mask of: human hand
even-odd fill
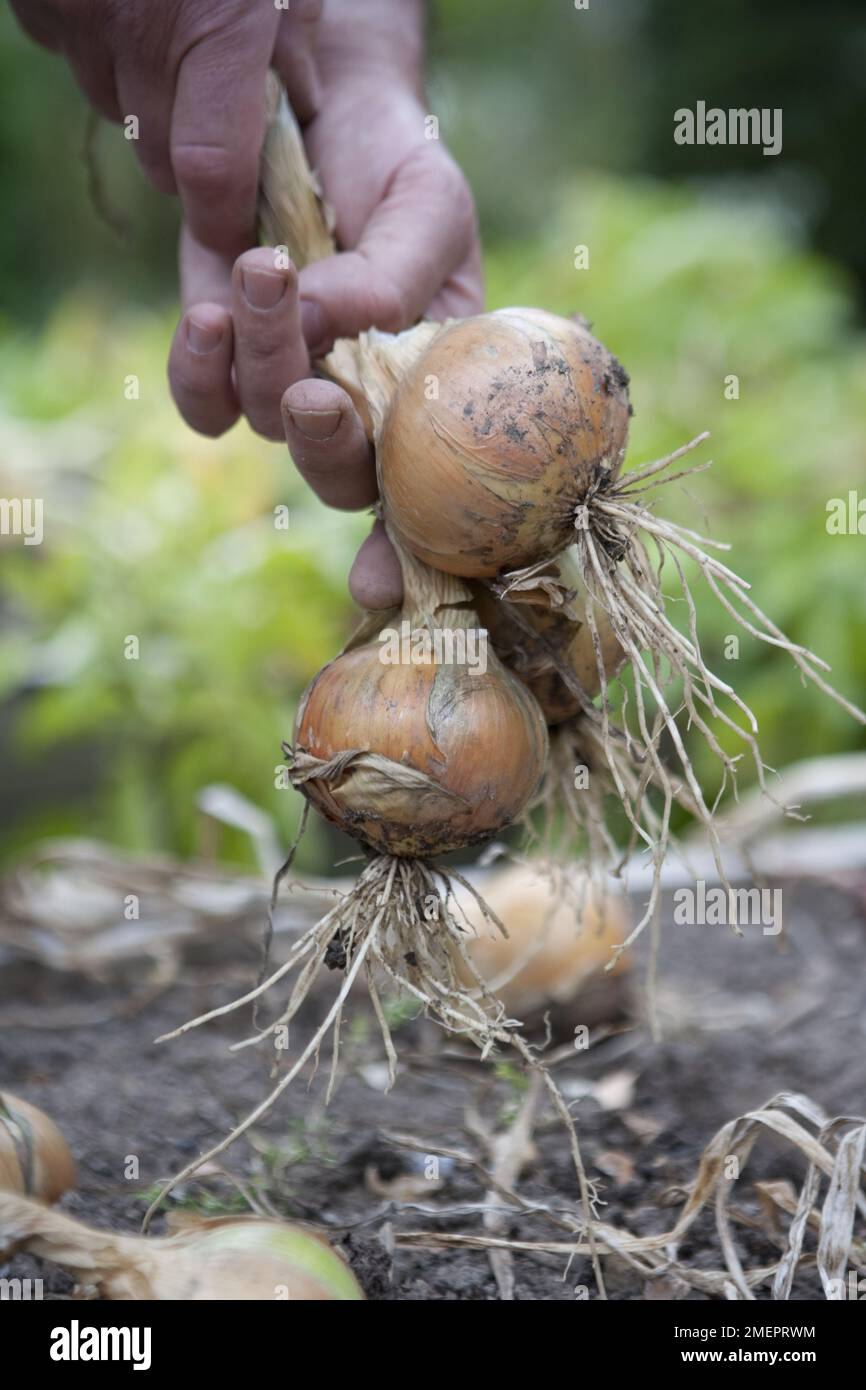
[[[235,263],[206,251],[186,232],[181,254],[184,314],[172,347],[169,372],[175,400],[190,425],[208,434],[220,434],[243,412],[257,431],[272,439],[286,437],[298,469],[326,504],[351,510],[368,506],[377,498],[373,453],[349,396],[333,383],[308,379],[310,357],[320,357],[338,336],[353,336],[372,325],[395,332],[422,316],[445,317],[477,312],[481,305],[480,257],[472,199],[462,174],[438,141],[427,139],[419,72],[403,48],[399,64],[380,42],[365,51],[354,26],[350,53],[343,45],[350,26],[338,24],[340,4],[327,0],[318,56],[323,87],[319,113],[305,132],[308,150],[335,213],[338,243],[346,250],[297,272],[279,268],[267,247],[246,251]],[[383,608],[400,601],[400,567],[379,525],[359,552],[350,577],[350,591],[362,607]],[[363,13],[394,12],[393,0],[372,1]]]
[[[132,143],[145,174],[160,191],[181,196],[187,227],[201,244],[233,257],[255,242],[258,164],[264,128],[265,75],[271,65],[278,71],[300,120],[310,120],[319,102],[319,84],[312,51],[322,0],[292,0],[288,10],[279,9],[269,0],[12,0],[12,7],[33,39],[65,55],[91,104],[110,121],[137,117],[138,133]]]

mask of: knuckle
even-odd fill
[[[207,199],[225,194],[236,183],[240,164],[238,153],[223,145],[194,142],[182,142],[173,146],[171,151],[172,165],[176,179],[192,195]]]
[[[438,157],[435,161],[436,168],[430,170],[430,189],[448,210],[449,222],[467,236],[474,232],[476,221],[476,212],[474,200],[470,187],[462,171],[447,151],[437,151]]]
[[[386,331],[399,331],[408,325],[412,318],[408,292],[405,288],[381,273],[369,285],[368,315],[371,325]]]
[[[152,140],[141,140],[136,143],[135,152],[139,163],[147,179],[162,193],[170,195],[176,191],[176,185],[166,144]]]
[[[257,321],[245,330],[243,322],[236,321],[237,348],[236,352],[238,372],[243,376],[249,375],[252,369],[258,379],[263,375],[278,377],[281,365],[281,356],[284,346],[284,329],[281,323],[273,323],[266,319],[262,322]],[[282,383],[281,390],[286,386]]]

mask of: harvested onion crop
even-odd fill
[[[866,717],[827,685],[819,658],[789,641],[751,599],[745,582],[710,552],[726,548],[655,516],[646,495],[694,469],[670,473],[670,466],[706,437],[636,470],[622,472],[630,412],[625,372],[581,322],[521,307],[439,325],[427,321],[396,335],[374,331],[337,343],[319,368],[350,392],[375,446],[382,518],[403,566],[405,609],[388,619],[422,646],[442,634],[465,638],[485,625],[513,677],[488,646],[486,672],[462,662],[401,656],[390,668],[377,648],[381,617],[371,617],[349,648],[320,672],[306,693],[286,755],[291,779],[316,809],[361,841],[368,856],[354,889],[295,944],[287,962],[242,999],[191,1022],[182,1031],[262,996],[294,972],[295,982],[282,1013],[247,1043],[274,1041],[285,1033],[322,964],[342,969],[344,977],[323,1023],[283,1072],[271,1093],[224,1142],[179,1173],[176,1183],[255,1123],[334,1033],[333,1082],[343,1007],[358,974],[365,974],[394,1079],[397,1060],[377,988],[383,979],[412,997],[449,1031],[475,1041],[485,1055],[497,1044],[515,1046],[526,1064],[539,1069],[569,1133],[588,1223],[591,1215],[572,1119],[547,1070],[526,1044],[466,950],[466,923],[438,855],[498,833],[530,808],[546,765],[546,792],[563,801],[606,868],[618,855],[604,819],[608,795],[624,809],[633,839],[651,854],[656,873],[646,912],[631,938],[655,915],[673,802],[682,802],[707,829],[725,880],[714,821],[683,740],[682,715],[719,758],[723,790],[737,770],[715,731],[719,724],[752,754],[763,786],[756,720],[730,684],[710,670],[701,648],[687,569],[700,575],[731,617],[751,636],[786,651],[803,674],[864,723]],[[299,267],[334,245],[285,100],[274,78],[269,83],[270,124],[262,162],[262,223],[269,241],[285,245]],[[672,587],[682,600],[683,633],[668,616]],[[544,715],[559,727],[549,763]],[[577,760],[590,774],[585,791],[576,782]],[[615,677],[622,693],[616,718],[610,691]],[[272,903],[291,863],[291,854],[276,878]],[[663,737],[671,750],[672,764],[659,751]]]
[[[556,725],[585,711],[594,711],[594,701],[601,689],[600,670],[606,681],[612,681],[625,661],[625,654],[603,612],[595,615],[595,637],[587,619],[585,595],[573,561],[569,556],[559,558],[549,573],[534,575],[506,601],[501,599],[485,584],[472,586],[479,617],[488,629],[495,649],[504,662],[532,691],[549,725]]]
[[[480,315],[445,326],[407,369],[394,393],[378,436],[378,467],[384,508],[396,535],[415,555],[437,569],[467,577],[492,577],[544,561],[573,541],[575,509],[598,476],[616,476],[625,451],[629,417],[627,377],[617,361],[579,322],[533,309],[516,308]]]

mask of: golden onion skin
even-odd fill
[[[601,688],[596,655],[589,626],[585,621],[575,622],[558,610],[536,604],[525,603],[513,604],[495,597],[485,585],[473,586],[474,600],[480,619],[487,628],[497,653],[508,669],[530,689],[541,709],[548,724],[554,726],[580,713],[580,703],[554,666],[546,647],[551,646],[558,657],[574,674],[591,699],[599,694]],[[597,608],[595,617],[606,679],[613,680],[625,662],[625,655],[605,613]],[[539,633],[539,642],[514,618],[515,609],[524,623]]]
[[[626,979],[632,962],[626,954],[608,971],[614,950],[621,947],[628,934],[628,917],[622,897],[612,894],[602,896],[580,868],[569,867],[562,876],[530,861],[496,871],[483,883],[483,901],[509,932],[507,937],[493,929],[470,894],[461,895],[460,902],[474,930],[467,943],[469,956],[485,981],[498,981],[497,994],[510,1016],[526,1022],[551,1022],[556,1036],[574,1035],[575,1025],[608,1022],[622,1013],[627,999]],[[470,970],[464,964],[458,968],[466,984],[472,984]]]
[[[45,1112],[33,1105],[7,1092],[0,1092],[0,1189],[14,1191],[35,1197],[46,1203],[52,1203],[75,1184],[76,1174],[74,1161],[61,1131]]]
[[[435,568],[467,578],[488,577],[554,556],[574,539],[574,511],[603,462],[616,477],[626,445],[630,412],[626,373],[612,355],[579,323],[534,309],[504,309],[447,325],[400,381],[383,423],[377,453],[384,510],[399,538],[413,554]],[[427,399],[434,382],[437,399]]]
[[[371,789],[362,776],[348,776],[336,784],[313,778],[300,787],[325,818],[377,851],[399,856],[430,857],[479,842],[502,830],[522,813],[541,780],[548,752],[547,727],[533,698],[488,649],[486,673],[472,674],[464,667],[439,664],[383,664],[376,643],[343,654],[320,670],[303,697],[295,727],[295,750],[325,761],[346,750],[361,749],[423,774],[442,789],[442,794],[420,795],[416,788]]]

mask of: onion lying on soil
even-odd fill
[[[254,1217],[221,1218],[200,1223],[174,1236],[159,1238],[125,1236],[99,1230],[17,1194],[0,1192],[0,1251],[24,1250],[60,1265],[106,1300],[183,1301],[289,1300],[294,1301],[357,1301],[365,1298],[349,1266],[319,1233],[273,1219]]]
[[[49,1203],[55,1201],[75,1184],[76,1176],[74,1161],[62,1133],[50,1118],[39,1108],[6,1092],[0,1094],[0,1190],[10,1190],[32,1196]]]
[[[545,863],[516,863],[498,872],[484,886],[484,903],[504,923],[508,936],[492,931],[474,901],[467,897],[464,905],[468,920],[477,933],[468,946],[471,959],[495,995],[500,998],[510,1014],[527,1022],[546,1014],[556,1034],[582,1024],[593,1026],[621,1015],[627,1002],[628,956],[617,955],[616,969],[607,970],[627,935],[627,916],[622,899],[597,888],[582,870],[553,868]]]

